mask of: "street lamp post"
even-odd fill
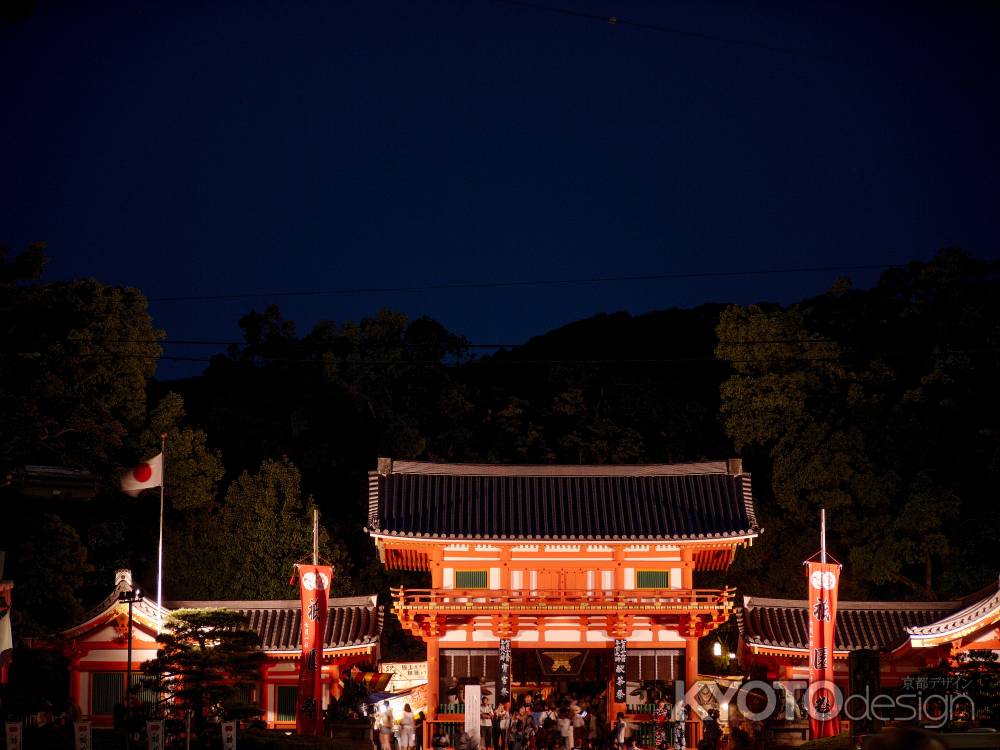
[[[130,747],[130,728],[131,712],[129,698],[129,694],[131,686],[132,660],[133,618],[133,604],[142,599],[142,593],[139,587],[119,593],[119,601],[128,603],[128,611],[127,652],[126,677],[124,692],[124,707],[126,748]]]

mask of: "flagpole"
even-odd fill
[[[825,508],[821,508],[820,513],[820,525],[821,541],[820,562],[825,564],[827,562],[826,541],[826,527]]]
[[[318,553],[319,543],[319,513],[318,508],[314,504],[313,509],[313,548],[312,561],[314,566],[318,564],[319,557]]]
[[[157,596],[157,634],[160,635],[162,628],[162,583],[163,561],[163,540],[165,473],[166,466],[165,445],[167,433],[165,432],[161,434],[161,470],[160,493],[159,531],[158,550]]]

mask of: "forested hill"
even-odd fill
[[[998,478],[1000,471],[1000,278],[997,265],[950,250],[927,262],[887,272],[873,290],[853,290],[841,280],[830,292],[792,306],[707,304],[693,309],[595,316],[533,338],[522,346],[484,353],[435,321],[384,311],[357,322],[325,322],[301,332],[273,306],[241,319],[244,342],[214,359],[201,377],[159,384],[153,378],[158,336],[140,293],[85,281],[57,284],[31,281],[31,263],[0,265],[0,312],[9,346],[0,353],[0,468],[53,463],[94,471],[105,483],[88,504],[22,505],[7,490],[3,501],[18,510],[0,531],[0,548],[8,549],[8,576],[17,580],[23,630],[59,627],[107,590],[114,566],[131,565],[141,580],[152,581],[156,503],[122,497],[114,485],[118,470],[158,451],[158,434],[168,432],[167,594],[177,598],[285,598],[290,565],[309,550],[307,506],[311,495],[324,513],[323,553],[336,564],[338,592],[386,590],[390,582],[363,533],[367,474],[378,456],[449,461],[612,463],[686,461],[740,455],[752,473],[763,535],[725,579],[757,595],[801,595],[801,560],[815,549],[818,507],[829,509],[831,551],[846,564],[842,597],[950,597],[970,593],[1000,572]]]

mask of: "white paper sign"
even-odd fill
[[[221,724],[222,739],[224,750],[236,750],[236,721],[226,721]]]
[[[472,746],[478,748],[480,744],[481,710],[481,686],[477,684],[473,685],[466,685],[464,696],[465,705],[464,726],[465,731],[470,737]]]
[[[6,744],[7,750],[22,750],[23,722],[6,722]]]
[[[147,728],[147,738],[148,750],[163,750],[164,746],[164,720],[150,720],[146,722]]]
[[[92,737],[91,722],[88,720],[78,720],[73,722],[74,730],[74,746],[75,750],[92,750]]]

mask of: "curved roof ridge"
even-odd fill
[[[838,601],[837,606],[838,611],[846,609],[855,610],[939,610],[952,612],[962,606],[962,600],[936,601]],[[804,599],[787,599],[759,597],[747,595],[744,598],[744,607],[748,608],[759,607],[780,607],[794,609],[805,609],[808,601]]]
[[[1000,611],[1000,580],[985,589],[986,595],[941,619],[923,626],[915,626],[906,628],[907,633],[914,636],[923,637],[943,635],[951,631],[965,628],[993,615]],[[960,605],[965,603],[965,599]]]
[[[512,464],[456,463],[393,460],[380,458],[378,474],[433,474],[453,476],[621,476],[661,476],[703,474],[730,474],[730,463],[724,460],[667,464]]]

